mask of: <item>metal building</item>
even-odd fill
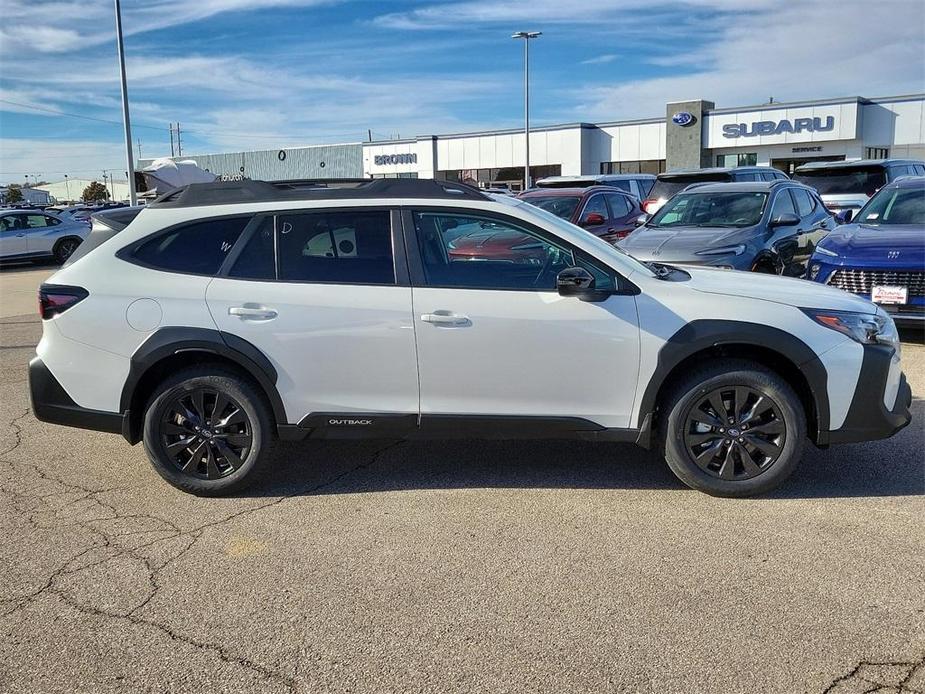
[[[174,157],[174,161],[193,160],[198,166],[224,178],[244,177],[252,179],[272,181],[277,180],[316,178],[358,178],[363,176],[363,147],[361,143],[321,145],[294,148]],[[139,170],[149,165],[154,159],[143,159],[138,162]]]

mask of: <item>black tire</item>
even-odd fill
[[[55,262],[63,265],[70,257],[82,241],[76,237],[67,237],[58,241],[55,245],[53,250],[53,254]]]
[[[779,486],[796,468],[801,458],[807,430],[804,408],[792,387],[778,374],[757,363],[739,359],[724,359],[720,363],[698,367],[674,387],[665,399],[660,424],[663,435],[666,462],[677,477],[688,486],[714,496],[741,497],[765,493]],[[720,407],[725,410],[724,427],[718,424]]]
[[[220,496],[238,492],[254,484],[262,474],[273,443],[271,410],[262,394],[250,380],[231,370],[218,366],[205,365],[184,369],[165,380],[152,395],[145,411],[143,440],[145,450],[155,470],[170,484],[186,492],[200,496]]]

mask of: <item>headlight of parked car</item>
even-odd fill
[[[887,344],[893,346],[899,353],[900,349],[900,341],[894,321],[883,309],[878,309],[877,313],[872,314],[816,309],[802,309],[804,313],[821,325],[844,334],[862,344]]]
[[[739,245],[722,247],[713,249],[709,249],[696,252],[696,255],[703,255],[708,256],[733,255],[738,256],[745,252],[746,246],[742,244]]]
[[[815,250],[819,254],[831,257],[838,257],[838,253],[821,246],[817,246]]]

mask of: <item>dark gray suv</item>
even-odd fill
[[[837,223],[813,189],[785,179],[771,182],[715,183],[694,184],[672,197],[656,214],[617,245],[639,260],[692,265],[705,265],[802,277],[816,245]]]

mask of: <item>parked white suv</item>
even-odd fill
[[[266,469],[273,439],[380,437],[571,438],[628,442],[663,448],[668,465],[685,484],[715,495],[738,496],[764,492],[778,485],[797,465],[807,435],[818,446],[887,437],[910,422],[911,392],[901,371],[898,336],[891,318],[868,301],[818,284],[779,277],[641,263],[569,222],[513,198],[487,195],[462,184],[414,179],[383,179],[326,188],[249,181],[190,185],[151,203],[127,224],[96,225],[86,252],[40,288],[44,333],[29,371],[34,412],[43,421],[120,433],[132,444],[142,440],[152,464],[169,483],[194,494],[215,495],[241,490]],[[473,250],[472,235],[484,239],[481,255]],[[461,236],[469,237],[463,255],[454,251]]]

